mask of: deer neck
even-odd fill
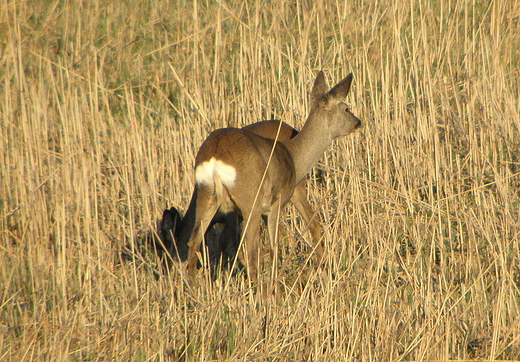
[[[295,178],[296,184],[300,182],[316,164],[323,155],[329,146],[333,138],[325,123],[325,121],[311,113],[304,126],[300,132],[293,138],[283,142],[292,157],[295,170]]]

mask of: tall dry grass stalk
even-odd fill
[[[520,2],[516,0],[390,1],[154,1],[130,0],[125,2],[75,1],[4,1],[0,6],[0,361],[81,360],[308,360],[409,361],[481,359],[520,359],[520,108]],[[187,207],[193,182],[192,166],[197,148],[212,129],[225,126],[241,126],[274,116],[300,128],[308,114],[308,87],[319,69],[324,69],[331,84],[353,71],[355,78],[349,102],[367,126],[353,137],[337,142],[322,160],[323,177],[314,177],[308,192],[323,222],[329,255],[320,269],[309,264],[309,235],[291,208],[286,213],[278,295],[262,298],[251,290],[240,273],[226,286],[225,275],[212,284],[203,271],[199,288],[189,292],[183,282],[183,267],[175,264],[170,274],[153,278],[157,262],[151,255],[122,260],[122,249],[143,231],[148,231],[165,206]]]

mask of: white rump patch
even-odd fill
[[[234,167],[228,165],[221,161],[217,160],[213,157],[208,161],[204,162],[196,167],[195,173],[196,183],[199,185],[212,186],[214,183],[214,177],[216,173],[219,176],[223,185],[227,187],[233,187],[236,177],[236,172]]]

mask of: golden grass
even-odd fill
[[[23,1],[4,1],[0,6],[0,361],[82,360],[160,361],[169,360],[409,361],[520,359],[520,108],[520,2],[516,0],[390,1],[147,1]],[[210,282],[202,271],[200,287],[190,292],[183,282],[183,265],[155,281],[152,269],[158,265],[152,256],[127,262],[121,260],[122,249],[142,231],[148,231],[165,206],[186,208],[192,190],[194,153],[209,132],[221,126],[240,126],[276,116],[300,129],[307,115],[309,86],[320,68],[332,84],[353,71],[355,78],[349,101],[366,126],[359,133],[335,143],[319,166],[326,174],[310,183],[309,197],[320,210],[329,254],[322,268],[309,265],[309,237],[291,207],[287,212],[278,295],[262,298],[250,290],[242,276]]]

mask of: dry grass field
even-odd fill
[[[107,0],[7,0],[0,3],[0,361],[415,361],[520,360],[520,0],[457,0],[351,1]],[[279,267],[278,293],[266,296],[251,290],[244,274],[226,271],[213,283],[203,269],[196,289],[187,287],[185,265],[174,264],[170,274],[158,273],[160,265],[152,253],[134,254],[125,250],[141,235],[150,231],[166,206],[187,209],[194,181],[193,166],[196,151],[211,130],[226,126],[240,126],[275,117],[301,129],[308,112],[310,86],[321,68],[331,84],[354,72],[352,89],[347,101],[364,124],[361,130],[334,143],[312,174],[308,194],[323,224],[327,255],[319,267],[312,262],[311,238],[295,209],[289,206],[281,222],[285,225]]]

